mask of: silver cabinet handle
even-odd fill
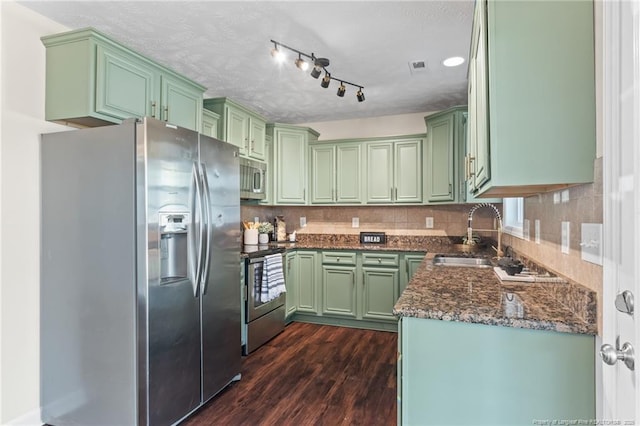
[[[634,311],[634,297],[632,291],[626,290],[616,296],[615,302],[615,306],[618,311],[629,314],[629,315],[633,315]]]
[[[398,190],[396,186],[395,188],[395,194],[394,198],[396,202],[398,199]]]
[[[634,370],[634,350],[632,345],[628,342],[623,344],[622,349],[615,349],[612,345],[606,344],[602,345],[600,352],[600,355],[605,363],[609,365],[614,365],[618,360],[623,361],[626,366],[631,370]]]
[[[169,110],[168,106],[165,106],[164,111],[165,119],[164,121],[168,122],[169,114],[168,110]]]
[[[154,118],[156,118],[156,103],[157,102],[153,101],[151,103],[151,116]]]

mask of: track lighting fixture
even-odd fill
[[[319,78],[323,71],[325,74],[321,81],[321,87],[328,88],[332,80],[340,81],[340,85],[337,92],[337,97],[344,97],[346,90],[345,84],[353,86],[359,89],[356,94],[357,102],[362,102],[366,99],[362,90],[364,86],[333,77],[326,69],[330,65],[330,60],[326,58],[317,58],[314,53],[308,54],[273,40],[269,40],[275,45],[270,54],[279,62],[283,62],[285,56],[282,47],[298,54],[298,58],[294,62],[299,69],[306,71],[313,64],[310,74],[315,80]],[[308,58],[308,61],[302,58]]]

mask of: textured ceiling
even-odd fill
[[[25,1],[20,3],[72,29],[92,26],[133,49],[177,71],[207,87],[206,97],[229,97],[264,115],[268,120],[290,124],[434,111],[466,103],[467,81],[467,63],[455,68],[445,68],[440,62],[451,55],[468,58],[473,8],[473,0],[441,1],[291,1],[287,2],[219,1],[107,1]],[[332,81],[328,89],[293,65],[294,58],[278,66],[270,55],[270,38],[302,51],[331,59],[329,70],[333,76],[364,86],[365,102],[356,102],[355,88],[348,86],[344,99],[336,96],[338,82]],[[426,61],[426,71],[410,73],[409,61]]]

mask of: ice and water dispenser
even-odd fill
[[[168,282],[177,280],[186,279],[188,275],[188,237],[189,213],[161,213],[159,222],[160,230],[160,253],[161,275],[161,282]]]

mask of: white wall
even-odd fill
[[[320,133],[319,140],[327,140],[387,136],[391,136],[426,133],[426,128],[424,117],[433,113],[431,112],[420,113],[368,118],[324,122],[306,123],[301,125],[312,128]]]
[[[67,28],[51,21],[12,1],[1,0],[0,4],[1,52],[1,69],[0,194],[0,424],[40,424],[39,411],[39,240],[40,231],[39,224],[39,134],[61,130],[65,127],[44,121],[45,66],[45,50],[39,38],[43,35],[66,31]]]

